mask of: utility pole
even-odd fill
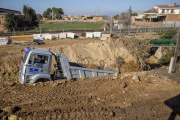
[[[113,24],[113,16],[111,16],[111,20],[110,29],[110,39],[111,37]]]
[[[52,21],[53,19],[53,8],[52,10]]]
[[[99,5],[98,7],[98,16],[99,14]]]
[[[170,73],[175,72],[175,68],[178,55],[179,51],[180,41],[180,30],[179,28],[179,32],[178,36],[175,50],[174,57],[171,57],[171,60],[168,73]]]

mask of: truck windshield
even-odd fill
[[[26,60],[28,55],[25,51],[24,54],[22,58],[23,63],[25,63]]]

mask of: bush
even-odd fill
[[[161,32],[157,33],[160,35],[161,35],[165,32],[163,31]]]
[[[160,39],[172,39],[174,37],[174,35],[176,35],[177,34],[177,31],[174,30],[168,30],[168,31],[160,32],[158,33],[159,35],[161,34],[162,36],[160,37]],[[164,33],[164,34],[163,33]],[[163,35],[162,34],[163,34]]]
[[[163,55],[164,56],[160,59],[159,60],[160,63],[162,64],[166,64],[170,63],[171,57],[175,56],[174,55],[174,51],[168,51],[167,54]]]

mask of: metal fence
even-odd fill
[[[159,32],[171,30],[176,30],[178,31],[180,27],[175,27],[167,26],[169,27],[165,26],[164,27],[156,26],[133,26],[129,25],[131,26],[121,26],[123,27],[113,26],[112,28],[112,32],[122,34],[126,34],[135,33],[133,34],[138,33],[142,33],[155,32]],[[105,28],[107,29],[105,30],[110,31],[111,27],[109,26]]]
[[[0,35],[4,34],[8,34],[13,36],[20,35],[36,34],[46,33],[50,33],[65,32],[77,32],[81,31],[82,32],[86,32],[87,28],[86,30],[86,24],[77,24],[79,25],[75,24],[77,25],[71,24],[63,24],[65,25],[61,25],[50,28],[52,29],[48,28],[34,27],[28,27],[16,28],[12,28],[6,33],[1,32]]]
[[[40,33],[40,35],[42,30],[41,27],[22,27],[20,28],[12,28],[6,33],[8,34],[12,34],[12,36],[21,35],[26,35],[34,33]]]

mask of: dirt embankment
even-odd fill
[[[113,67],[119,67],[120,71],[120,72],[124,73],[125,72],[138,71],[142,71],[145,64],[143,61],[142,56],[138,53],[139,48],[136,41],[128,37],[121,35],[122,36],[117,35],[113,35],[112,40],[102,41],[95,40],[95,41],[78,40],[78,42],[74,42],[72,39],[72,43],[75,43],[69,45],[69,43],[65,44],[61,44],[58,40],[55,41],[57,41],[56,45],[54,41],[51,43],[48,41],[45,42],[49,42],[50,45],[42,45],[43,48],[47,48],[45,49],[51,48],[52,51],[56,51],[60,54],[68,55],[67,56],[69,61],[71,62],[75,62],[85,64],[94,64],[98,66],[103,66],[105,63],[110,66],[110,65],[114,64],[115,66]],[[1,74],[9,76],[10,75],[14,75],[12,74],[18,75],[19,68],[22,54],[19,49],[19,52],[15,51],[7,52],[6,53],[1,59],[0,64],[1,64],[0,71]],[[120,62],[118,58],[121,58],[121,64]],[[37,46],[37,47],[41,47],[42,46]],[[22,45],[20,48],[22,49]]]

